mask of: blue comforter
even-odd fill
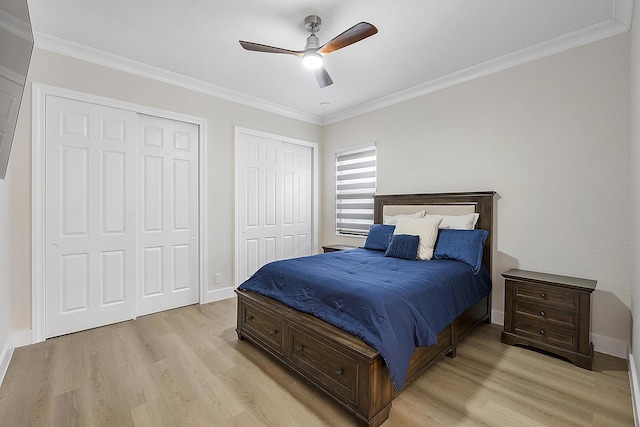
[[[272,262],[264,266],[238,288],[255,292],[279,301],[288,306],[321,319],[361,339],[380,353],[384,359],[396,389],[402,390],[414,347],[436,344],[438,333],[465,310],[489,294],[491,290],[491,278],[485,267],[475,276],[471,266],[457,261],[443,260],[418,261],[384,257],[384,252],[364,249],[349,250]]]

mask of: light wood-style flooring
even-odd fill
[[[330,400],[272,361],[250,343],[238,340],[235,331],[236,311],[235,298],[206,305],[196,305],[142,317],[135,320],[51,339],[39,344],[16,349],[0,391],[0,425],[4,427],[43,426],[295,426],[355,425],[353,418]],[[383,426],[479,425],[496,426],[602,426],[633,425],[628,374],[625,361],[597,353],[593,371],[584,370],[564,361],[533,351],[500,343],[501,327],[483,324],[461,342],[455,359],[444,358],[394,400],[389,420]]]

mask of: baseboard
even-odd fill
[[[592,334],[591,338],[594,345],[594,351],[611,355],[616,357],[621,358],[626,360],[629,356],[628,347],[629,343],[625,341],[596,334]]]
[[[640,394],[640,385],[639,387],[637,372],[633,354],[629,353],[628,355],[629,377],[632,401],[632,408],[634,419],[634,426],[639,427],[640,419],[638,411],[638,406],[637,398]]]
[[[33,334],[31,328],[26,330],[18,331],[14,333],[14,344],[15,348],[33,344],[34,343],[33,338]]]
[[[13,334],[10,334],[8,339],[5,345],[0,354],[0,385],[2,384],[3,380],[8,369],[11,358],[13,354],[14,348],[14,339]]]
[[[491,323],[497,324],[501,326],[504,326],[504,313],[505,312],[493,309],[491,311]]]
[[[226,299],[233,298],[235,295],[233,287],[228,287],[226,288],[219,289],[208,291],[206,294],[206,300],[202,303],[209,303]]]

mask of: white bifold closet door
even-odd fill
[[[140,115],[134,112],[53,96],[46,96],[46,174],[45,337],[51,337],[130,319],[139,315],[198,302],[197,267],[197,126]]]
[[[239,285],[264,264],[276,260],[312,254],[312,211],[313,155],[311,147],[285,142],[273,137],[241,131],[238,136],[237,157],[238,178],[237,200],[238,235],[236,240],[237,250],[237,280]]]
[[[198,298],[198,126],[191,124],[140,114],[140,132],[141,152],[139,168],[140,183],[138,241],[139,250],[138,275],[139,290],[138,315],[142,315],[195,303]]]
[[[137,117],[136,113],[55,97],[47,97],[46,120],[46,336],[50,337],[133,318],[136,314],[136,237],[135,233],[136,213],[136,184],[135,180],[136,158],[136,129]]]

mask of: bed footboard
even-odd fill
[[[237,290],[238,302],[236,331],[240,339],[246,339],[255,344],[353,413],[360,425],[378,426],[388,418],[392,400],[397,394],[385,364],[379,353],[359,339],[312,316],[299,312],[271,299],[252,292]],[[487,301],[483,300],[467,311],[439,334],[437,345],[416,349],[410,365],[405,388],[437,360],[447,354],[455,355],[455,346],[460,332],[465,332],[486,318]]]
[[[280,303],[252,292],[236,291],[238,296],[237,335],[254,343],[345,407],[354,414],[359,423],[370,426],[378,426],[388,417],[394,390],[391,380],[383,360],[379,353],[358,339],[318,319],[285,306]]]

